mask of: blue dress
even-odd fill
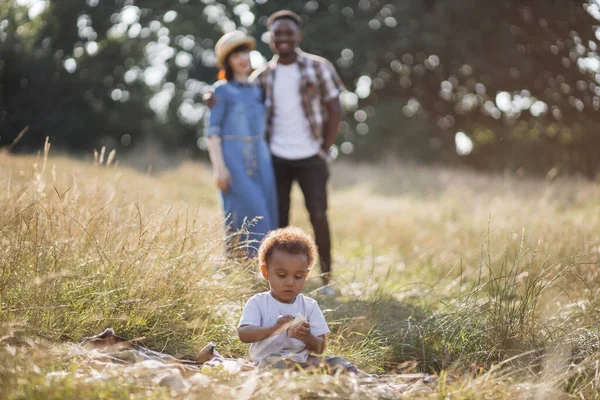
[[[270,231],[278,227],[277,192],[269,147],[265,137],[266,129],[266,122],[262,91],[258,86],[232,80],[227,82],[223,81],[217,82],[213,88],[218,103],[211,109],[206,136],[217,135],[222,139],[222,150],[224,161],[231,174],[232,184],[227,192],[219,191],[225,216],[227,231],[237,240],[243,241],[249,256],[256,256],[256,250],[265,235]]]

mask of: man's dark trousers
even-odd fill
[[[277,185],[279,214],[279,227],[289,226],[290,194],[293,182],[297,180],[305,198],[305,203],[313,227],[321,265],[321,270],[325,283],[329,282],[331,266],[331,242],[329,226],[327,215],[327,192],[326,188],[329,175],[329,168],[326,161],[321,157],[317,155],[309,158],[297,160],[289,160],[273,156],[273,163]]]

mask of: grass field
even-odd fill
[[[330,208],[334,245],[334,286],[340,295],[335,299],[318,297],[318,270],[314,270],[305,290],[317,298],[332,329],[328,353],[342,356],[380,377],[365,383],[350,377],[261,372],[182,375],[183,386],[164,384],[164,370],[98,362],[75,344],[83,338],[112,326],[118,334],[178,357],[191,356],[211,340],[225,357],[246,357],[247,349],[235,335],[235,326],[246,298],[265,287],[253,263],[223,259],[221,215],[209,168],[202,164],[188,162],[159,173],[142,173],[126,167],[50,156],[0,156],[0,399],[153,398],[391,398],[408,396],[429,398],[600,398],[600,302],[598,298],[600,255],[600,184],[574,178],[547,181],[382,161],[377,167],[339,163],[333,169]],[[294,192],[293,224],[310,229],[299,191]],[[423,372],[436,376],[433,382],[411,381],[406,373]]]

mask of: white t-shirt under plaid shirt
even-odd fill
[[[314,299],[299,294],[293,303],[289,304],[280,302],[273,297],[269,291],[253,295],[248,301],[244,308],[238,327],[246,325],[261,327],[273,326],[279,316],[288,315],[294,316],[302,315],[310,325],[310,333],[315,336],[319,336],[330,333],[322,312]],[[250,357],[254,362],[258,362],[270,355],[280,356],[295,362],[303,363],[307,360],[309,353],[304,343],[297,339],[289,338],[285,331],[277,335],[250,345]]]
[[[272,154],[277,157],[289,160],[298,160],[316,156],[319,152],[322,144],[313,135],[310,124],[303,111],[301,91],[289,89],[300,87],[301,81],[301,75],[298,63],[293,63],[289,65],[278,64],[273,83],[273,112],[269,145]]]
[[[290,87],[290,90],[299,90],[304,114],[309,123],[312,135],[320,144],[323,139],[323,126],[328,117],[325,103],[339,97],[345,88],[337,72],[331,62],[321,57],[296,49],[297,56],[296,61],[300,71],[300,82],[299,87]],[[268,62],[256,70],[250,77],[250,81],[258,83],[264,91],[265,101],[265,108],[267,119],[267,132],[268,136],[275,134],[272,130],[274,106],[274,81],[279,59],[277,55]]]

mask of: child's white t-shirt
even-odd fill
[[[268,291],[253,296],[246,302],[238,327],[248,325],[261,327],[274,325],[279,316],[289,315],[293,316],[302,315],[310,325],[310,334],[318,336],[330,333],[322,312],[314,299],[299,294],[293,303],[288,304],[277,301]],[[295,362],[303,363],[307,360],[309,353],[304,343],[297,339],[289,338],[285,331],[279,334],[258,342],[250,344],[250,357],[255,363],[270,355],[278,355]]]

